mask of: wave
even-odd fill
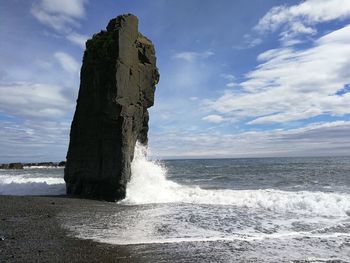
[[[257,190],[228,190],[224,189],[214,190],[209,190],[203,189],[197,186],[187,186],[181,185],[166,178],[167,170],[161,164],[147,160],[147,148],[137,143],[135,149],[134,159],[131,165],[132,174],[131,179],[127,186],[127,191],[126,198],[119,203],[128,205],[164,203],[185,203],[215,205],[231,205],[235,206],[268,210],[281,212],[306,213],[329,216],[346,216],[350,214],[350,194],[301,191],[294,192],[271,189]]]
[[[25,166],[22,168],[27,169],[64,169],[64,167],[56,166]]]
[[[20,175],[8,175],[4,176],[0,176],[0,195],[60,195],[65,194],[65,183],[63,178],[51,177],[27,177]]]
[[[226,235],[224,234],[216,236],[206,237],[176,237],[172,238],[150,237],[147,238],[138,236],[133,238],[131,232],[130,235],[132,236],[127,239],[123,239],[116,237],[117,235],[113,237],[107,237],[97,236],[92,239],[100,242],[113,244],[120,245],[128,245],[151,244],[161,244],[174,243],[197,242],[204,242],[227,241],[244,241],[248,242],[257,241],[270,240],[274,239],[279,240],[291,240],[296,238],[315,239],[326,239],[349,238],[350,236],[348,233],[339,233],[318,235],[312,234],[308,232],[290,232],[286,233],[264,234],[248,234],[250,235],[234,234]],[[85,233],[79,233],[78,237],[82,238],[86,238]]]

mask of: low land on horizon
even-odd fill
[[[316,155],[314,156],[275,156],[253,157],[191,157],[187,158],[179,157],[173,157],[167,158],[169,157],[161,158],[149,158],[152,160],[168,161],[181,160],[217,160],[224,159],[222,160],[237,159],[262,159],[279,158],[283,159],[288,158],[296,158],[294,159],[303,158],[350,158],[350,155]],[[43,167],[49,167],[47,168],[54,167],[60,167],[64,168],[65,164],[65,161],[53,162],[49,161],[47,162],[20,162],[4,163],[0,163],[0,169],[18,169],[16,168],[9,168],[8,166],[11,164],[19,164],[23,166],[21,167],[33,167],[35,168],[36,166]]]

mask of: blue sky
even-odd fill
[[[164,158],[195,158],[345,155],[350,155],[350,5],[348,0],[308,0],[304,1],[254,0],[219,0],[215,1],[185,0],[154,0],[150,1],[112,0],[97,1],[87,0],[14,0],[0,2],[0,31],[2,38],[0,52],[0,162],[60,160],[65,159],[69,137],[69,132],[79,85],[79,73],[86,39],[103,29],[111,18],[124,13],[133,13],[139,17],[139,31],[151,39],[156,47],[158,65],[161,77],[157,86],[155,106],[151,110],[149,141],[152,156]]]

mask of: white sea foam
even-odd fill
[[[2,175],[0,178],[0,195],[60,195],[65,193],[65,184],[63,178],[51,177],[31,177],[27,175]]]
[[[147,149],[138,143],[135,148],[135,152],[134,159],[131,166],[132,172],[131,180],[127,186],[127,192],[126,199],[121,202],[123,204],[129,204],[180,203],[219,205],[231,205],[241,207],[263,209],[281,212],[304,213],[308,213],[327,216],[347,216],[350,210],[350,194],[316,192],[304,191],[293,192],[270,189],[258,190],[206,190],[199,187],[184,186],[169,180],[166,177],[166,169],[159,164],[151,161],[147,159]]]
[[[173,238],[151,237],[145,238],[144,236],[138,237],[140,236],[133,237],[131,232],[131,237],[122,239],[116,235],[113,237],[95,237],[94,240],[105,243],[115,244],[119,245],[142,244],[158,244],[173,243],[196,242],[203,242],[226,241],[246,241],[250,242],[255,241],[260,241],[270,239],[275,239],[280,241],[285,240],[297,238],[320,239],[329,239],[346,238],[350,237],[350,234],[345,233],[343,234],[317,235],[313,235],[309,233],[297,232],[289,232],[287,233],[265,234],[251,234],[247,235],[235,234],[227,235],[223,234],[219,236],[205,237],[187,237]],[[78,236],[82,238],[85,238],[85,233]]]
[[[56,166],[25,166],[22,168],[27,169],[62,169],[62,167]]]

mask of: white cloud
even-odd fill
[[[313,35],[317,32],[314,26],[319,23],[342,19],[350,17],[350,6],[348,0],[306,0],[297,5],[289,6],[277,6],[272,8],[257,24],[254,29],[261,33],[275,31],[282,28],[281,37],[280,39],[284,45],[292,45],[301,41],[294,38],[297,38],[302,35]]]
[[[284,46],[291,46],[297,44],[304,42],[303,41],[297,38],[300,38],[300,35],[316,35],[317,31],[316,29],[309,27],[307,27],[300,22],[295,22],[291,24],[290,25],[289,29],[281,32],[280,35],[280,40]]]
[[[220,123],[224,121],[224,118],[222,116],[218,115],[209,115],[204,117],[201,119],[212,123]]]
[[[341,96],[335,94],[347,84],[349,84],[350,74],[348,70],[350,66],[350,25],[335,31],[330,33],[318,39],[311,48],[300,50],[286,47],[267,51],[258,56],[259,65],[246,75],[247,80],[238,84],[244,92],[229,91],[217,99],[208,103],[210,108],[221,114],[225,114],[225,120],[248,118],[255,118],[249,123],[256,124],[277,123],[304,119],[324,114],[328,114],[341,116],[350,113],[350,93],[346,93]]]
[[[234,82],[236,78],[235,77],[234,75],[230,74],[221,74],[221,78],[222,77],[227,80],[229,81],[226,85],[226,86],[231,88],[237,86],[238,84]]]
[[[186,61],[189,62],[193,62],[196,60],[200,59],[204,59],[214,55],[214,53],[210,51],[205,51],[207,52],[181,52],[177,53],[172,57],[176,59],[181,59]]]
[[[182,158],[185,157],[191,158],[212,157],[216,158],[225,157],[264,157],[269,156],[273,157],[290,156],[299,156],[350,155],[350,121],[336,121],[328,123],[315,123],[302,128],[283,130],[279,129],[266,131],[248,131],[235,134],[226,134],[215,131],[204,131],[197,133],[193,132],[177,131],[162,133],[150,133],[150,145],[152,152],[156,152],[158,156],[171,158],[178,157]]]
[[[72,17],[76,17],[79,18],[85,15],[84,4],[88,1],[84,0],[42,0],[39,2],[39,6],[45,11],[52,14],[59,13]]]
[[[72,74],[76,74],[78,72],[80,65],[72,56],[64,52],[57,52],[53,54],[55,55],[54,56],[57,60],[63,69]]]
[[[44,33],[49,36],[60,37],[64,37],[72,43],[79,46],[84,49],[85,47],[85,43],[88,38],[89,37],[78,33],[73,29],[80,26],[79,20],[85,17],[85,6],[89,0],[36,0],[33,4],[31,8],[31,13],[39,22],[48,27],[54,29],[56,33],[48,32]]]
[[[251,39],[248,43],[247,41],[248,45],[248,47],[249,47],[251,48],[256,46],[262,43],[262,39],[260,38],[253,38],[255,39]]]
[[[85,35],[78,34],[78,33],[73,32],[69,34],[66,37],[68,40],[84,49],[85,48],[85,44],[87,40],[89,37]]]
[[[75,27],[78,25],[77,19],[83,18],[85,14],[85,5],[87,2],[87,0],[38,0],[32,5],[31,12],[34,17],[40,22],[47,26],[54,28],[56,31],[66,33],[70,31],[72,26]]]
[[[57,14],[55,15],[46,13],[46,12],[40,9],[35,6],[34,5],[31,11],[31,12],[39,21],[40,22],[45,25],[51,27],[57,31],[62,32],[66,32],[71,30],[69,26],[67,25],[73,26],[71,25],[77,26],[77,22],[72,18],[64,15]]]
[[[0,97],[0,110],[7,115],[25,118],[32,117],[46,119],[54,119],[65,116],[72,107],[72,101],[63,95],[63,88],[55,85],[25,83],[16,83],[14,84],[4,84],[0,85],[0,93],[2,94]]]
[[[286,23],[291,23],[298,22],[300,27],[302,21],[307,24],[312,25],[317,23],[330,21],[332,20],[345,18],[350,16],[350,6],[348,0],[308,0],[300,3],[300,4],[292,6],[281,6],[273,7],[258,23],[256,27],[257,30],[268,31],[266,30],[273,31],[279,27]]]
[[[232,87],[230,88],[238,86],[240,84],[238,84],[234,82],[230,82],[225,85],[228,87]]]

